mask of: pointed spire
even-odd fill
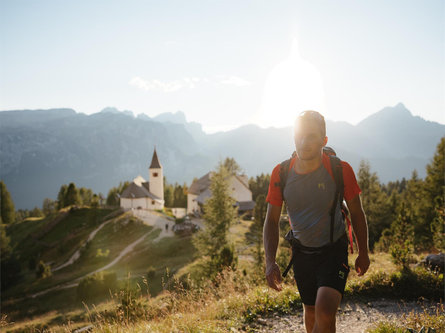
[[[150,167],[148,168],[152,169],[157,168],[161,168],[161,165],[159,161],[157,155],[156,148],[155,146],[154,151]]]

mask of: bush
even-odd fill
[[[99,272],[97,273],[86,277],[81,280],[77,288],[77,296],[78,300],[82,301],[86,301],[93,300],[97,298],[103,297],[109,294],[110,290],[115,290],[117,287],[117,277],[115,272]]]
[[[150,281],[155,278],[156,273],[156,269],[155,271],[154,267],[150,266],[147,270],[146,274],[146,278],[149,282]]]
[[[40,261],[37,266],[36,271],[36,275],[38,279],[42,278],[43,279],[51,276],[52,274],[50,266],[45,264],[43,261]]]
[[[386,297],[390,296],[406,300],[415,300],[421,297],[436,300],[440,300],[443,296],[444,285],[443,274],[437,275],[423,268],[420,267],[413,271],[404,269],[390,275],[383,272],[379,272],[371,274],[365,279],[361,281],[348,284],[346,290],[346,295],[354,295],[368,297]]]
[[[238,259],[235,253],[235,250],[233,245],[225,245],[220,251],[216,257],[213,260],[214,265],[217,271],[221,271],[225,268],[229,267],[233,270],[235,270],[237,265]]]
[[[146,308],[145,307],[140,296],[140,289],[131,288],[127,286],[128,287],[119,291],[119,301],[120,303],[117,308],[118,317],[119,317],[120,321],[129,322],[133,322],[141,318],[143,318],[146,312]]]

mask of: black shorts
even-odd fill
[[[316,296],[319,287],[326,286],[337,290],[343,295],[348,274],[350,269],[348,263],[348,243],[342,239],[337,242],[328,250],[320,254],[306,254],[294,248],[293,270],[298,289],[303,303],[307,305],[315,305]]]

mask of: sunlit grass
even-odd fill
[[[94,324],[94,332],[226,332],[231,329],[248,329],[259,317],[301,311],[301,302],[293,279],[288,279],[281,293],[272,291],[266,286],[263,271],[245,257],[252,253],[253,245],[247,243],[245,236],[252,222],[242,220],[232,226],[229,233],[230,240],[236,244],[237,253],[243,257],[239,260],[237,272],[226,272],[215,281],[210,281],[205,275],[201,276],[200,283],[193,282],[204,270],[199,267],[206,264],[204,258],[197,258],[190,237],[168,237],[152,243],[161,231],[155,228],[130,254],[112,268],[120,277],[129,276],[121,282],[121,288],[136,291],[133,305],[127,308],[122,308],[122,296],[117,292],[109,297],[83,305],[76,297],[76,288],[50,293],[40,298],[27,300],[9,307],[8,313],[25,316],[26,320],[9,327],[17,332],[21,331],[27,326],[29,332],[37,332],[43,328],[49,328],[48,332],[70,332],[76,328]],[[73,271],[81,273],[110,261],[125,245],[138,238],[151,227],[144,226],[139,229],[136,222],[133,227],[125,221],[125,229],[120,229],[119,224],[129,217],[125,215],[99,232],[96,241],[91,243],[84,256],[77,264],[61,272],[59,276],[67,279],[77,275]],[[350,256],[351,273],[348,283],[348,297],[365,296],[377,290],[385,292],[385,297],[390,295],[390,281],[409,281],[400,278],[397,268],[391,261],[390,255],[385,253],[371,254],[371,265],[368,273],[363,277],[358,277],[353,268],[356,255]],[[110,251],[109,256],[101,261],[95,257],[98,249]],[[155,270],[154,278],[146,282],[146,273],[149,266]],[[432,281],[427,273],[420,273],[420,281]],[[192,279],[188,279],[188,274],[197,274]],[[48,285],[55,282],[48,280]]]

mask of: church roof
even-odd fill
[[[203,191],[207,189],[210,185],[211,181],[210,182],[211,176],[211,172],[209,172],[197,180],[194,181],[188,190],[188,193],[198,195]]]
[[[157,168],[161,168],[161,165],[158,159],[156,149],[155,147],[154,151],[150,167],[149,167],[150,169]]]
[[[154,200],[160,200],[160,198],[148,191],[149,186],[149,182],[145,182],[139,185],[134,182],[132,182],[122,193],[120,197],[123,198],[131,198],[129,199],[138,198],[143,198],[148,197]]]

